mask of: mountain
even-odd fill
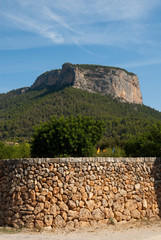
[[[98,93],[102,95],[106,95],[109,94],[115,98],[119,98],[121,101],[126,102],[141,104],[143,103],[139,83],[139,79],[135,74],[127,72],[126,70],[114,67],[101,66],[97,65],[88,65],[82,64],[78,65],[74,65],[70,63],[66,63],[62,65],[62,70],[54,70],[44,73],[37,78],[35,82],[31,87],[32,90],[37,89],[42,89],[45,87],[51,87],[55,89],[65,88],[63,87],[71,86],[78,89],[85,90],[92,93]]]
[[[33,132],[33,127],[38,124],[48,121],[53,116],[57,116],[82,115],[91,116],[105,121],[107,128],[105,134],[106,145],[123,145],[130,136],[135,136],[146,131],[148,127],[154,123],[159,122],[161,123],[161,113],[147,106],[143,105],[137,76],[133,73],[129,73],[122,69],[111,67],[106,67],[94,65],[73,65],[68,63],[63,65],[62,70],[55,70],[44,73],[38,77],[31,87],[29,87],[13,90],[5,94],[0,94],[0,141],[4,141],[8,140],[13,141],[19,141],[30,140]]]

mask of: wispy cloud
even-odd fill
[[[127,68],[140,67],[145,66],[156,65],[161,64],[161,59],[149,59],[147,60],[139,61],[121,64],[117,64],[121,67],[124,68]]]
[[[51,25],[47,24],[43,24],[42,21],[40,25],[40,22],[27,16],[25,16],[22,14],[15,15],[11,13],[12,14],[4,12],[3,11],[2,15],[5,19],[6,17],[9,22],[12,22],[13,27],[20,29],[24,31],[28,31],[36,33],[44,37],[50,38],[53,42],[58,43],[62,43],[63,41],[63,37],[58,33],[53,30]]]
[[[77,43],[77,45],[91,44],[116,45],[122,47],[124,47],[130,44],[143,44],[148,41],[152,40],[144,37],[150,29],[146,29],[145,20],[153,9],[160,7],[160,0],[154,0],[153,1],[147,0],[99,0],[100,1],[92,0],[35,0],[6,0],[0,11],[2,18],[1,24],[4,31],[3,38],[5,42],[1,45],[11,48],[11,47],[16,36],[17,31],[23,31],[27,33],[36,34],[38,43],[40,41],[39,37],[46,39],[46,42],[41,40],[45,46],[45,44],[57,44],[73,44]],[[8,31],[12,29],[13,33],[10,39],[8,35],[7,36],[6,28]],[[34,46],[29,40],[28,47]],[[17,45],[17,49],[21,46]]]

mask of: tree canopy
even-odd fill
[[[63,117],[58,118],[54,117],[51,121],[44,123],[37,127],[36,127],[34,132],[33,137],[31,144],[31,150],[32,156],[37,157],[43,157],[74,156],[72,157],[81,156],[93,156],[95,150],[95,146],[102,136],[104,129],[104,122],[100,120],[97,120],[91,117],[84,116],[80,116],[76,117],[71,116],[67,118]]]
[[[26,158],[30,157],[30,145],[27,143],[14,144],[14,143],[10,145],[10,144],[2,142],[0,142],[0,159],[7,159],[22,158]]]
[[[125,147],[125,151],[127,155],[135,157],[140,157],[138,156],[145,157],[157,157],[161,156],[161,124],[159,123],[158,123],[149,128],[149,129],[150,130],[143,134],[142,134],[136,138],[131,139],[126,143]]]

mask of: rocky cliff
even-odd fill
[[[48,87],[52,87],[55,89],[59,89],[67,86],[71,86],[75,88],[79,88],[79,89],[88,91],[92,93],[99,93],[103,95],[109,94],[113,96],[114,98],[118,98],[122,101],[127,102],[141,104],[143,103],[140,89],[139,84],[139,79],[135,74],[127,72],[126,70],[118,68],[95,65],[75,65],[68,63],[64,63],[61,70],[53,70],[45,73],[39,76],[31,87],[31,89],[41,88]]]

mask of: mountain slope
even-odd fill
[[[158,121],[161,122],[161,112],[159,112],[146,106],[138,104],[123,103],[116,99],[114,99],[109,95],[103,96],[96,93],[91,93],[70,87],[57,91],[52,90],[54,89],[30,90],[24,91],[18,90],[14,90],[6,94],[0,94],[0,140],[12,139],[19,140],[30,139],[33,131],[33,126],[40,123],[49,120],[53,116],[64,116],[81,114],[83,115],[92,116],[103,119],[107,125],[107,130],[105,134],[108,139],[109,143],[114,142],[120,144],[128,139],[129,135],[136,135],[142,132],[146,131],[146,127]]]

